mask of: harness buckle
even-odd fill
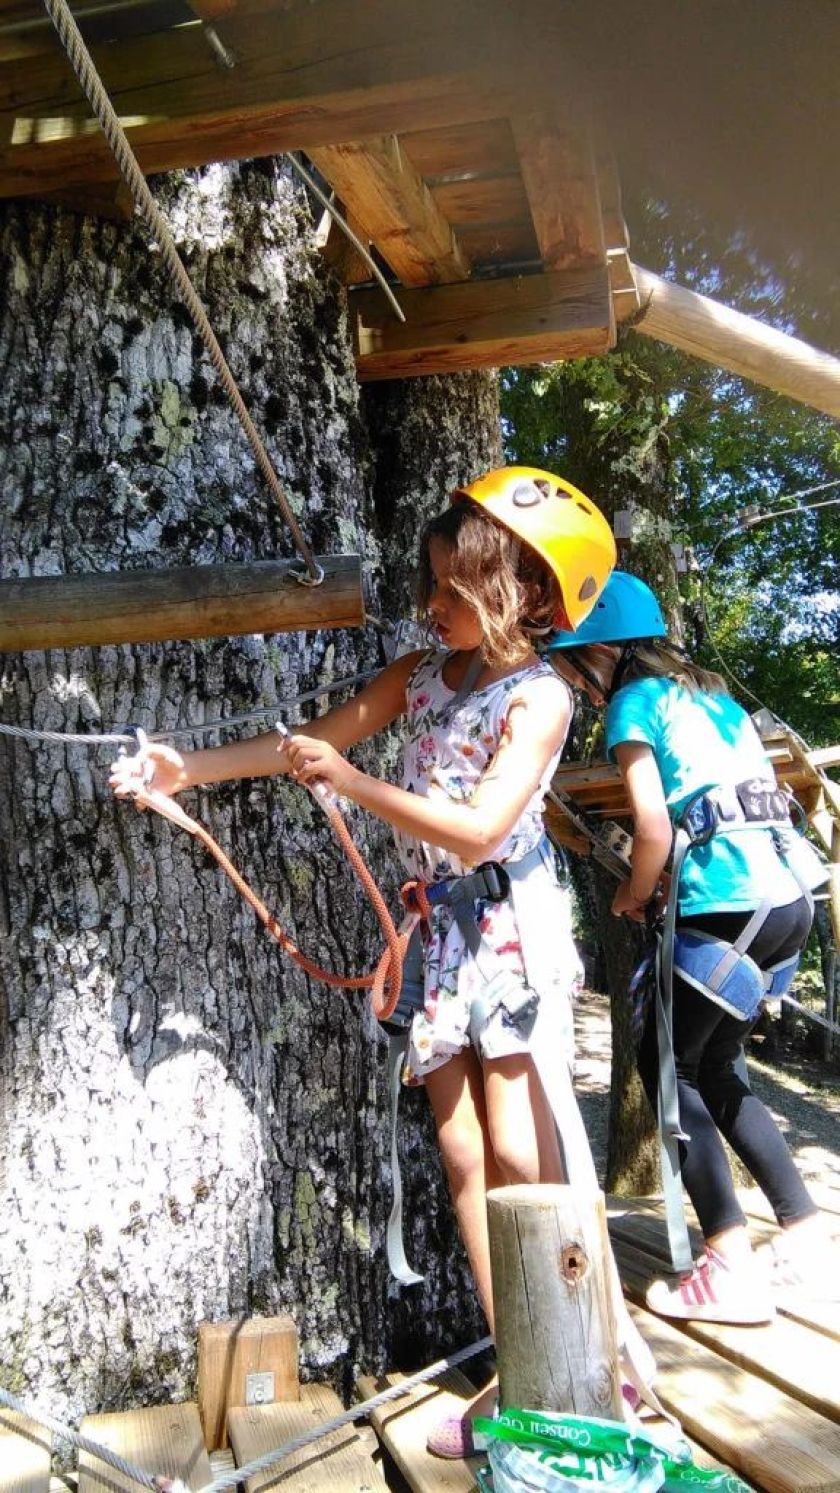
[[[488,861],[480,864],[472,875],[483,883],[485,890],[476,894],[496,902],[503,902],[510,894],[510,876],[502,864],[492,861]]]
[[[677,820],[677,824],[688,836],[692,845],[705,845],[712,839],[718,827],[720,817],[718,808],[705,789],[687,802]]]

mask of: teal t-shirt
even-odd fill
[[[669,679],[649,676],[629,683],[610,702],[606,716],[607,753],[614,758],[614,747],[625,742],[643,742],[651,747],[662,781],[666,801],[672,819],[696,792],[759,777],[774,780],[773,770],[754,725],[745,711],[727,694],[694,693]],[[769,830],[740,829],[735,833],[714,835],[706,845],[690,848],[681,874],[678,908],[681,915],[754,909],[766,896],[782,907],[801,896],[800,886],[779,858]]]

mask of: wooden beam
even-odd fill
[[[371,268],[332,216],[325,209],[315,234],[316,245],[335,276],[345,285],[353,285],[365,283],[373,278]],[[349,214],[344,204],[338,201],[336,207],[351,229],[365,246],[369,248],[364,227]]]
[[[595,268],[404,291],[400,299],[407,323],[399,324],[379,291],[351,291],[350,304],[355,313],[356,368],[360,380],[396,378],[603,354],[615,343],[607,269]]]
[[[145,172],[328,145],[386,134],[471,123],[506,113],[524,70],[510,65],[527,33],[509,7],[493,4],[493,26],[479,0],[463,0],[457,5],[429,0],[420,25],[410,0],[325,0],[292,8],[241,3],[220,23],[224,42],[237,59],[235,68],[220,72],[198,24],[93,48],[94,61]],[[115,179],[118,168],[81,95],[69,63],[56,43],[52,51],[20,64],[0,64],[0,196],[24,195],[64,189],[80,183]]]
[[[310,158],[365,230],[365,234],[404,285],[417,287],[469,279],[471,265],[459,246],[451,226],[438,207],[417,168],[402,152],[395,135],[386,135],[355,142],[310,149]]]
[[[569,127],[555,115],[536,112],[512,118],[513,132],[540,251],[546,269],[552,270],[599,265],[605,263],[605,244],[598,179],[591,140],[585,129]]]
[[[298,584],[290,574],[300,563],[269,561],[238,565],[85,574],[3,581],[0,585],[0,653],[91,645],[152,642],[259,632],[263,633],[360,626],[364,619],[360,560],[355,556],[326,556],[318,559],[326,575],[319,588]]]
[[[641,310],[632,330],[666,343],[840,419],[840,359],[691,290],[670,283],[651,272],[634,265],[634,273],[641,301]]]

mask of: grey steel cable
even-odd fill
[[[323,581],[323,575],[301,530],[260,436],[248,411],[204,307],[191,282],[166,221],[153,197],[79,30],[65,0],[44,0],[45,6],[83,90],[100,124],[135,203],[157,243],[164,261],[182,296],[221,380],[232,406],[242,425],[263,475],[279,506],[306,567],[306,576],[293,572],[295,578],[306,584],[317,585]]]
[[[276,702],[259,710],[198,723],[188,724],[148,735],[149,741],[161,741],[176,736],[194,736],[267,718],[274,718],[289,708],[347,688],[375,677],[379,670],[367,670],[312,689]],[[90,733],[72,733],[26,728],[0,722],[0,734],[30,740],[60,745],[80,745],[93,748],[105,745],[137,744],[135,731],[98,734]]]
[[[308,1445],[357,1420],[365,1418],[374,1410],[391,1401],[402,1397],[413,1389],[493,1345],[492,1337],[486,1336],[475,1343],[440,1360],[406,1379],[314,1428],[284,1443],[279,1447],[244,1465],[222,1475],[212,1483],[201,1489],[199,1493],[226,1493],[257,1474],[268,1469]]]
[[[400,322],[405,323],[406,318],[390,286],[368,250],[308,171],[293,152],[287,152],[287,158],[302,180],[335,222],[371,270],[373,275],[383,290]]]
[[[106,1463],[117,1471],[155,1493],[160,1487],[159,1481],[152,1475],[134,1466],[106,1447],[88,1438],[42,1411],[26,1404],[0,1387],[0,1403],[27,1416],[31,1421],[44,1426],[58,1436]]]

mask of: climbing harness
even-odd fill
[[[682,806],[675,821],[671,869],[671,887],[661,928],[656,931],[656,977],[654,991],[658,1061],[657,1105],[663,1189],[669,1245],[674,1271],[691,1270],[693,1261],[684,1210],[679,1144],[691,1141],[680,1124],[673,1042],[673,983],[676,974],[739,1021],[753,1021],[764,1000],[781,997],[791,983],[799,963],[799,955],[764,973],[746,951],[777,904],[770,897],[762,900],[737,938],[731,942],[707,933],[676,927],[680,880],[686,856],[692,849],[708,844],[713,836],[766,829],[772,836],[774,847],[813,911],[813,887],[820,884],[821,862],[814,851],[815,877],[806,877],[794,858],[788,859],[785,847],[791,830],[789,797],[772,780],[752,779],[699,791]]]
[[[374,1014],[381,1019],[388,1018],[399,1000],[402,972],[403,950],[408,939],[397,932],[381,894],[353,841],[336,799],[322,784],[313,784],[310,791],[320,804],[336,836],[341,844],[377,915],[387,946],[374,971],[365,976],[345,977],[326,970],[306,957],[284,930],[233,865],[206,828],[186,813],[173,798],[155,790],[145,767],[153,765],[146,761],[143,772],[144,781],[128,789],[137,805],[150,808],[201,841],[285,952],[309,975],[333,987],[352,989],[370,989]],[[143,763],[147,753],[148,740],[142,731],[138,731],[138,761]]]

